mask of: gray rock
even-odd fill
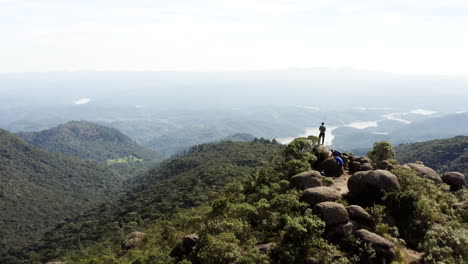
[[[376,259],[374,263],[389,263],[396,258],[396,251],[395,247],[392,242],[374,233],[368,231],[364,229],[359,229],[361,230],[356,231],[356,237],[366,244],[370,244],[376,253]]]
[[[358,223],[366,226],[371,227],[375,224],[374,223],[373,219],[370,214],[365,211],[362,207],[355,205],[351,205],[347,207],[346,207],[350,219],[354,220]]]
[[[323,185],[322,182],[322,177],[319,171],[312,170],[308,171],[292,176],[290,180],[291,186],[299,190],[304,190],[308,188],[318,187]]]
[[[335,188],[322,186],[323,187],[318,187],[310,188],[306,189],[302,194],[300,198],[300,200],[309,204],[311,208],[318,204],[322,202],[331,201],[336,201],[343,198],[342,197],[341,195]]]
[[[314,154],[317,158],[317,164],[319,164],[326,159],[331,156],[331,153],[329,149],[323,145],[317,145],[313,147],[313,152]]]
[[[388,161],[386,160],[382,160],[384,161],[380,161],[376,166],[376,169],[387,170],[391,170],[393,169],[393,165]]]
[[[347,223],[349,220],[348,214],[345,207],[341,204],[334,202],[323,202],[314,206],[312,210],[313,213],[318,215],[326,224],[327,226],[331,226],[341,224]]]
[[[355,157],[354,156],[353,161],[357,161],[362,164],[365,163],[372,163],[372,160],[370,158],[363,156],[357,156],[359,157]]]
[[[430,168],[424,165],[415,163],[408,163],[407,166],[416,171],[417,175],[420,177],[429,179],[433,181],[438,184],[440,184],[443,182],[441,178],[437,172]]]
[[[354,161],[350,163],[349,168],[351,173],[353,173],[361,171],[361,163],[358,162],[358,161]]]
[[[369,171],[374,169],[372,165],[371,164],[366,162],[367,163],[362,163],[360,167],[360,171]]]
[[[398,179],[395,175],[388,171],[384,170],[376,170],[372,171],[364,171],[358,172],[354,174],[349,178],[348,183],[348,188],[353,196],[363,198],[369,201],[374,201],[380,200],[384,192],[395,191],[399,192],[401,189]]]
[[[448,172],[444,174],[443,174],[442,178],[443,182],[449,185],[452,192],[453,191],[457,191],[464,188],[464,187],[467,183],[466,182],[465,176],[461,173],[457,172]]]

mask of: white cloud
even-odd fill
[[[74,101],[73,100],[73,104],[77,105],[81,105],[86,104],[92,101],[91,100],[90,98],[82,98]]]

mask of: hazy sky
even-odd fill
[[[134,0],[0,0],[0,72],[100,70],[157,70],[198,71],[251,70],[289,68],[330,67],[336,68],[343,67],[410,74],[455,74],[468,75],[468,0],[325,0],[321,1],[309,0]]]

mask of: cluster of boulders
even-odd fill
[[[395,256],[395,246],[388,240],[380,236],[369,231],[373,229],[374,225],[374,220],[363,208],[357,205],[345,206],[339,202],[344,198],[334,187],[316,186],[304,190],[299,200],[308,203],[314,214],[318,215],[326,223],[325,238],[332,242],[345,246],[351,242],[350,238],[353,235],[361,239],[361,242],[368,244],[375,250],[377,263],[389,263]],[[394,190],[398,191],[400,188],[396,176],[387,171],[379,170],[375,171],[367,171],[358,173],[352,184],[353,192],[362,192],[363,188],[367,188],[377,193],[383,188],[387,190]]]
[[[341,157],[344,163],[343,165],[339,164],[329,149],[322,145],[318,145],[313,148],[313,152],[317,159],[315,166],[321,171],[328,177],[339,177],[344,173],[344,169],[347,168],[349,159],[347,155],[343,154]]]
[[[339,165],[328,149],[322,145],[314,146],[313,152],[318,158],[314,167],[320,170],[311,170],[300,173],[291,177],[290,182],[291,188],[301,191],[300,201],[307,203],[310,210],[324,221],[326,226],[324,236],[329,241],[346,247],[352,244],[353,238],[357,238],[359,242],[374,250],[376,256],[368,263],[390,263],[396,258],[396,247],[391,241],[372,232],[375,228],[374,218],[361,206],[379,203],[386,192],[401,192],[399,180],[391,171],[395,166],[393,161],[381,161],[375,164],[368,157],[350,156],[343,155],[346,166]],[[401,166],[408,169],[414,170],[419,177],[430,179],[438,184],[447,183],[452,191],[458,191],[466,186],[466,181],[463,174],[456,172],[446,172],[442,177],[431,168],[417,163],[410,163]],[[194,251],[198,238],[196,234],[184,236],[180,244],[173,249],[171,256],[178,258],[187,257]],[[347,165],[352,176],[347,181],[348,193],[342,194],[334,187],[324,186],[324,176],[337,177],[343,174],[343,170]],[[269,253],[274,247],[273,243],[256,245],[260,252]],[[306,263],[320,263],[313,259],[308,259]],[[458,206],[468,209],[468,202]]]
[[[361,171],[366,171],[373,170],[374,168],[372,165],[372,161],[368,157],[358,156],[352,156],[350,157],[349,158],[349,170],[352,174],[353,173]]]

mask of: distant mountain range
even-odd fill
[[[33,241],[42,235],[50,228],[62,221],[110,199],[119,193],[122,187],[125,177],[103,164],[88,160],[84,160],[68,155],[55,154],[41,149],[26,142],[20,137],[5,130],[0,129],[0,254],[7,254],[7,250]]]
[[[132,159],[146,161],[155,161],[160,159],[159,155],[153,151],[139,145],[128,137],[116,129],[103,126],[89,122],[83,121],[72,121],[53,128],[37,132],[21,132],[16,134],[28,142],[41,148],[53,152],[58,153],[71,154],[86,159],[102,162],[123,159]]]

